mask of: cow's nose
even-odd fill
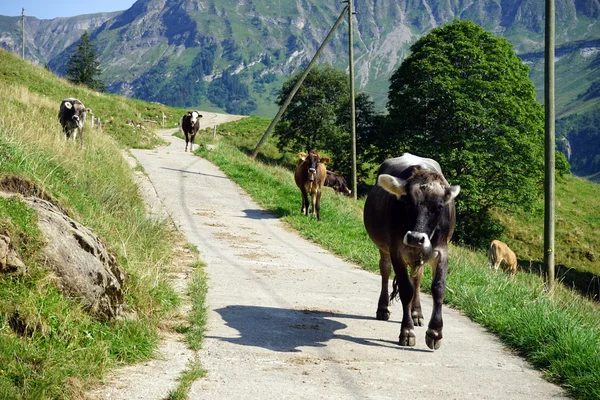
[[[72,119],[77,120],[79,120],[79,117],[77,115],[73,115]]]
[[[313,174],[317,171],[316,170],[315,168],[309,168],[309,173]]]
[[[414,247],[430,247],[430,242],[428,237],[425,233],[409,231],[405,235],[404,240],[404,244]]]

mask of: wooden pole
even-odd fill
[[[353,26],[352,22],[353,14],[353,0],[348,0],[348,14],[349,36],[349,71],[350,93],[351,115],[351,125],[352,147],[352,182],[353,198],[357,200],[357,161],[356,138],[356,122],[355,99],[354,95],[355,91],[354,82],[354,72],[353,41]]]
[[[266,141],[272,130],[283,114],[306,77],[322,52],[322,51],[331,38],[334,32],[342,21],[345,14],[349,7],[346,6],[333,26],[317,51],[303,73],[290,92],[274,118],[263,135],[250,156],[255,159],[260,149]]]
[[[545,0],[545,7],[545,125],[545,202],[544,225],[544,258],[545,278],[546,288],[551,291],[554,286],[555,271],[554,254],[555,245],[554,244],[555,234],[554,230],[555,224],[555,97],[554,78],[555,26],[555,4],[554,0]]]
[[[22,58],[25,59],[25,41],[24,24],[24,8],[22,8]]]

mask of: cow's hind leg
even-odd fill
[[[403,315],[399,340],[399,345],[404,346],[415,346],[416,342],[413,320],[411,314],[411,304],[414,293],[414,289],[411,281],[409,278],[406,265],[401,258],[395,256],[393,250],[392,251],[391,261],[394,268],[395,276],[393,283],[393,289],[391,297],[394,297],[399,294],[403,309]]]
[[[423,274],[423,266],[411,268],[411,279],[413,286],[414,290],[414,294],[413,299],[411,305],[411,315],[413,322],[415,326],[424,326],[424,320],[420,300],[420,286]]]
[[[391,264],[390,255],[380,250],[380,257],[379,266],[381,277],[381,288],[376,315],[376,319],[385,321],[389,320],[390,316],[390,312],[389,307],[390,303],[389,290],[389,279],[391,271]]]
[[[431,317],[426,334],[426,343],[429,348],[433,350],[439,349],[441,345],[443,324],[442,313],[442,306],[446,288],[446,281],[448,257],[447,250],[443,249],[443,250],[438,251],[438,256],[432,269],[433,271],[433,276],[431,288],[433,299],[433,308]]]

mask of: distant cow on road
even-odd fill
[[[68,140],[73,133],[73,140],[76,141],[77,137],[77,131],[79,131],[79,139],[80,145],[83,145],[83,128],[86,118],[86,109],[84,105],[80,100],[73,98],[66,98],[61,103],[58,115],[58,119],[63,129],[64,134]]]
[[[364,208],[364,224],[369,236],[379,249],[380,255],[379,267],[382,278],[376,318],[380,320],[388,320],[390,315],[389,308],[390,300],[398,296],[402,302],[403,314],[399,342],[400,346],[412,346],[416,344],[414,325],[422,326],[424,321],[420,300],[420,287],[424,263],[429,263],[432,267],[433,280],[431,286],[433,298],[433,310],[426,333],[426,345],[432,349],[438,349],[441,345],[443,324],[442,315],[442,305],[445,293],[448,262],[448,243],[453,233],[455,225],[455,211],[454,198],[459,194],[460,186],[450,186],[444,177],[438,163],[431,159],[418,157],[406,152],[403,156],[386,160],[380,167],[376,186],[369,192]],[[392,265],[395,273],[392,293],[388,297],[388,282],[391,271]]]
[[[316,213],[317,219],[320,222],[320,202],[322,190],[326,177],[326,168],[325,164],[329,162],[329,158],[325,157],[321,158],[320,154],[312,149],[307,156],[304,152],[299,154],[299,164],[295,172],[295,181],[301,192],[302,196],[302,207],[301,212],[308,216],[309,210],[309,205],[308,196],[310,193],[311,201],[310,214]]]
[[[348,187],[346,181],[344,177],[334,172],[327,170],[326,173],[327,174],[324,186],[332,187],[336,193],[342,193],[347,196],[351,196],[352,192]]]
[[[198,111],[189,111],[183,116],[182,121],[182,129],[184,133],[186,142],[185,153],[188,149],[188,141],[190,145],[190,152],[193,152],[193,146],[195,137],[199,129],[199,121],[202,116]]]
[[[489,252],[489,256],[490,268],[497,272],[499,266],[502,265],[503,269],[509,271],[513,277],[517,272],[517,258],[514,252],[504,242],[497,240],[493,240],[490,245]]]

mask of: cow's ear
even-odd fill
[[[320,161],[322,164],[326,164],[330,162],[330,158],[328,157],[322,157],[320,160]]]
[[[73,106],[71,102],[65,102],[64,106],[68,108],[66,109],[72,109]]]
[[[304,161],[307,158],[308,154],[304,152],[300,152],[298,155],[298,157],[300,161]]]
[[[456,197],[457,197],[460,192],[460,187],[459,185],[455,185],[446,189],[445,197],[444,200],[445,204],[447,204]]]
[[[198,118],[203,118],[203,115],[199,114],[198,113]]]
[[[390,175],[386,174],[380,174],[377,180],[377,184],[385,190],[390,193],[395,195],[399,199],[402,195],[406,194],[406,181]]]

